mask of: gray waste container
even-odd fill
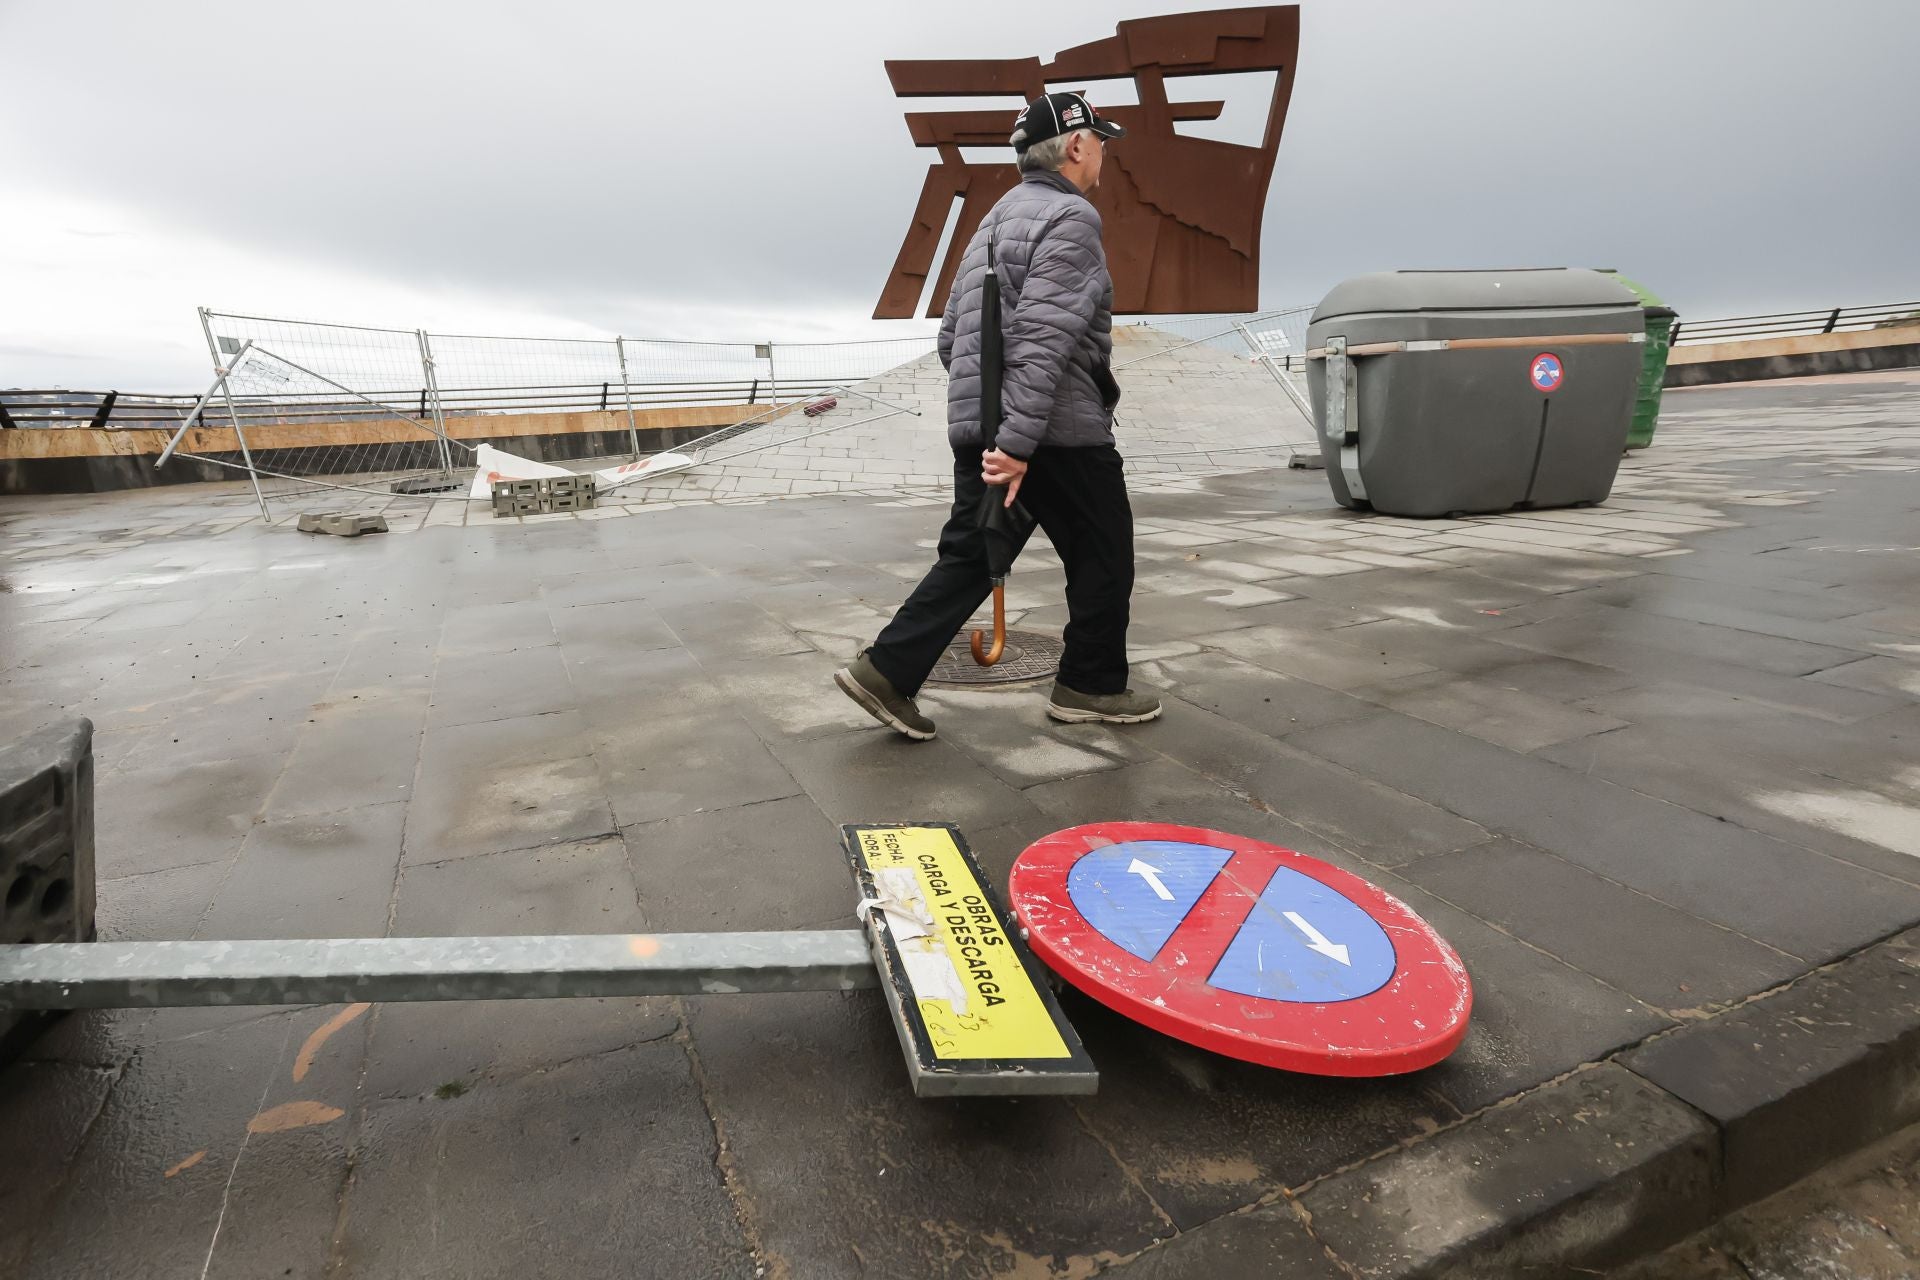
[[[1335,287],[1315,310],[1307,333],[1308,378],[1326,471],[1336,500],[1344,506],[1414,517],[1597,503],[1610,492],[1632,419],[1646,329],[1639,297],[1613,278],[1591,270],[1554,268],[1477,271],[1397,271],[1358,276]]]

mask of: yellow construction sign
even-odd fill
[[[1052,996],[1039,979],[1035,960],[1013,931],[956,829],[942,825],[847,826],[847,849],[862,891],[861,913],[866,920],[919,1093],[1092,1092],[1094,1071]],[[1029,1089],[1009,1089],[1012,1077],[1029,1081]]]

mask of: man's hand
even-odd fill
[[[1010,507],[1014,504],[1028,467],[1027,461],[1006,454],[996,448],[983,453],[982,479],[990,486],[1006,485],[1007,493],[1004,506]]]

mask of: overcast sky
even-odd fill
[[[332,0],[321,5],[0,0],[0,385],[198,390],[208,365],[193,307],[470,332],[798,340],[926,333],[928,322],[868,320],[908,224],[931,153],[911,147],[882,59],[1050,55],[1113,32],[1113,21],[1207,4],[1036,5],[1027,0],[922,4],[739,0],[712,4]],[[1615,265],[1696,316],[1920,299],[1920,4],[1910,0],[1647,0],[1640,2],[1305,0],[1298,80],[1264,219],[1262,307],[1311,302],[1345,275],[1395,266]],[[1236,139],[1257,131],[1252,93],[1232,92],[1220,130]],[[1094,102],[1132,100],[1128,90],[1089,86]]]

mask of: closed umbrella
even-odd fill
[[[983,632],[972,632],[971,649],[975,661],[984,667],[997,663],[1003,654],[1006,637],[1004,584],[1014,560],[1035,526],[1034,516],[1018,501],[1008,504],[1003,486],[988,486],[982,498],[978,515],[992,587],[993,611],[993,636],[990,646]],[[1003,341],[1000,316],[1000,287],[989,231],[988,252],[989,271],[983,288],[980,413],[984,449],[995,449],[998,428],[1002,420],[1001,390],[1003,367]]]

